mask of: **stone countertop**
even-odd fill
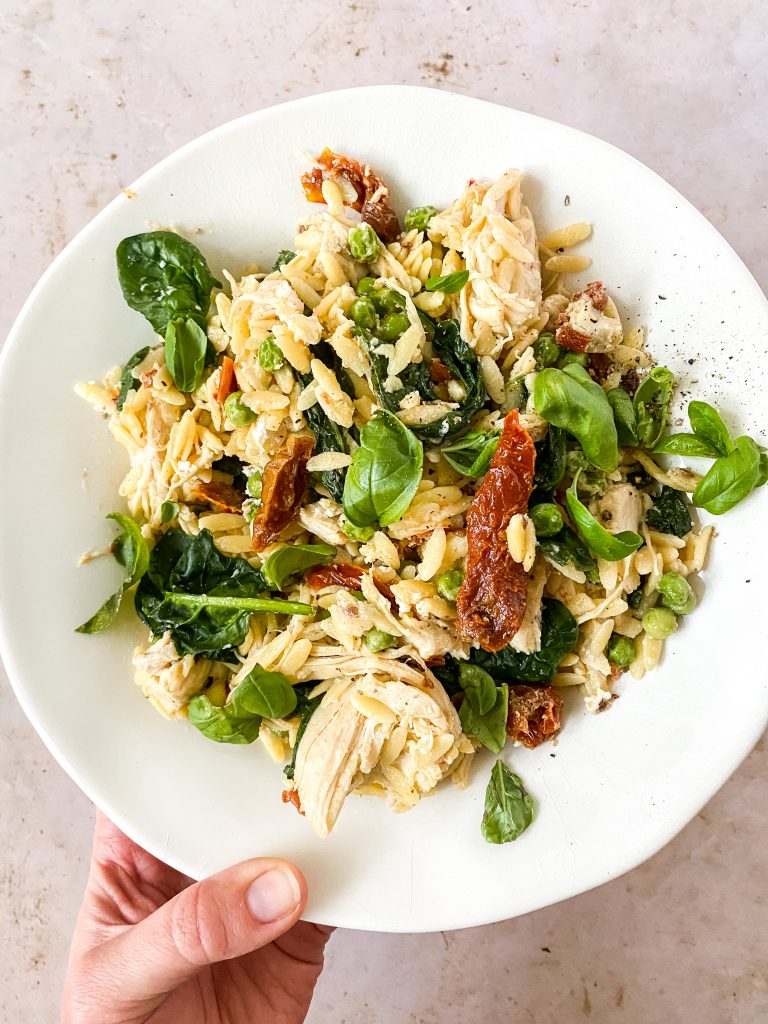
[[[0,107],[4,129],[0,158],[0,263],[6,297],[0,315],[0,338],[52,256],[122,187],[178,146],[229,119],[275,102],[349,85],[401,82],[447,88],[541,114],[599,135],[643,160],[691,199],[735,247],[764,288],[768,286],[766,110],[768,8],[757,0],[727,6],[713,0],[664,0],[649,6],[622,0],[551,0],[538,15],[522,0],[371,0],[212,3],[108,5],[95,0],[7,0],[0,12]],[[768,1021],[768,917],[764,884],[768,757],[764,742],[682,834],[650,862],[601,888],[523,918],[471,930],[414,936],[337,932],[308,1020],[313,1024],[452,1024],[471,1020],[556,1024],[581,1020],[635,1024],[760,1024]],[[23,716],[3,676],[0,793],[3,827],[0,988],[6,1021],[21,1024],[55,1021],[70,934],[87,869],[93,812],[87,800],[54,762]]]

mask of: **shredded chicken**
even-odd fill
[[[212,662],[205,658],[192,655],[180,656],[177,652],[171,637],[171,632],[167,631],[162,637],[150,645],[141,645],[134,650],[133,661],[136,682],[156,709],[169,718],[182,716],[184,709],[194,695],[201,691],[211,672]]]
[[[606,353],[612,351],[622,340],[623,334],[621,322],[615,304],[605,291],[601,281],[591,283],[583,292],[575,294],[559,317],[556,332],[556,339],[559,344],[577,352]]]

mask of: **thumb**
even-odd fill
[[[209,965],[254,951],[266,945],[290,929],[300,917],[306,903],[307,889],[304,877],[294,865],[280,859],[252,859],[225,870],[187,888],[149,916],[104,945],[98,951],[99,973],[110,980],[123,1003],[160,1001],[165,995]]]

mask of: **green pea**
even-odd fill
[[[254,422],[257,418],[256,414],[246,405],[244,405],[242,392],[237,391],[230,394],[225,400],[224,407],[225,413],[228,419],[237,427],[246,426]]]
[[[608,659],[620,668],[626,668],[635,660],[636,652],[634,640],[628,637],[614,634],[608,644],[607,649],[607,655]]]
[[[373,303],[369,297],[360,297],[353,301],[349,309],[348,314],[357,326],[370,330],[375,327],[378,320],[376,310]]]
[[[348,591],[351,597],[360,602],[364,602],[367,600],[362,592],[357,590]]]
[[[439,575],[436,580],[436,587],[438,594],[446,600],[451,602],[455,602],[464,577],[464,573],[458,570],[452,570]]]
[[[246,491],[249,496],[253,498],[260,499],[262,495],[262,473],[258,470],[251,473],[248,477],[246,483]]]
[[[398,312],[404,310],[405,306],[405,301],[403,297],[400,293],[388,288],[381,288],[373,292],[370,296],[378,313],[382,316],[394,312]]]
[[[571,351],[566,351],[557,361],[557,367],[561,369],[571,364],[576,364],[586,368],[587,362],[587,355],[584,353],[579,353]]]
[[[642,625],[647,635],[656,639],[666,639],[674,633],[678,626],[677,619],[674,613],[670,610],[666,608],[655,607],[648,610],[642,617]]]
[[[380,248],[380,242],[374,230],[369,224],[363,222],[349,229],[348,238],[348,244],[351,255],[356,260],[363,263],[372,263],[376,258]]]
[[[371,526],[366,526],[358,527],[349,522],[346,518],[342,518],[341,523],[341,530],[351,539],[361,543],[369,541],[374,534],[375,528]]]
[[[375,279],[369,276],[365,276],[359,281],[356,287],[356,291],[359,296],[369,296],[375,291]]]
[[[553,366],[557,363],[561,353],[561,347],[557,344],[554,334],[549,332],[544,332],[539,335],[533,345],[533,353],[538,367],[543,368]]]
[[[429,222],[438,212],[434,206],[429,205],[407,209],[405,217],[405,227],[406,231],[416,229],[423,231],[427,229]]]
[[[395,341],[410,327],[410,322],[406,314],[401,312],[393,312],[386,315],[382,321],[378,332],[378,336],[385,341]]]
[[[279,369],[284,365],[285,361],[283,354],[276,342],[273,335],[269,332],[260,344],[258,351],[258,357],[261,367],[269,372],[273,372]]]
[[[530,508],[528,514],[533,524],[537,536],[543,538],[552,537],[559,533],[564,524],[562,512],[555,504],[546,502]]]
[[[688,614],[695,609],[697,602],[696,597],[688,581],[680,574],[676,572],[668,572],[661,577],[657,585],[662,598],[663,605],[678,615]]]
[[[376,653],[397,645],[397,638],[375,627],[365,633],[363,638],[365,646],[372,652]]]

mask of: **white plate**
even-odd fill
[[[488,180],[513,164],[526,173],[525,197],[543,231],[583,218],[594,224],[589,279],[601,276],[616,298],[627,325],[646,324],[651,349],[697,397],[716,401],[730,426],[756,434],[768,421],[765,394],[768,305],[749,273],[719,234],[671,187],[631,157],[592,137],[542,119],[466,97],[407,87],[376,87],[316,96],[247,116],[206,135],[165,160],[134,184],[135,198],[117,197],[56,259],[27,301],[5,347],[0,376],[0,453],[3,497],[0,503],[0,636],[10,677],[25,711],[57,759],[92,799],[145,848],[192,876],[202,876],[247,856],[277,852],[295,860],[309,876],[309,918],[362,929],[416,931],[476,925],[525,913],[603,883],[640,863],[669,841],[716,791],[757,741],[768,716],[765,645],[766,491],[721,519],[706,574],[703,604],[669,642],[662,666],[641,682],[627,682],[608,713],[590,717],[572,699],[558,745],[504,753],[538,801],[535,824],[514,845],[488,846],[478,832],[491,757],[479,757],[467,792],[447,784],[409,814],[395,816],[376,800],[349,799],[333,836],[322,842],[281,798],[282,774],[259,747],[229,747],[209,742],[189,726],[162,720],[133,685],[129,652],[142,632],[128,612],[111,631],[96,637],[77,636],[72,629],[93,612],[120,577],[110,559],[77,570],[78,555],[113,535],[102,515],[121,505],[116,496],[126,459],[102,422],[72,391],[76,379],[94,379],[150,340],[149,327],[121,299],[113,252],[120,239],[157,223],[193,230],[215,273],[225,266],[237,274],[253,259],[269,265],[277,250],[291,246],[295,222],[307,212],[298,182],[300,150],[316,152],[326,145],[369,161],[392,186],[396,206],[449,203],[469,177]]]

